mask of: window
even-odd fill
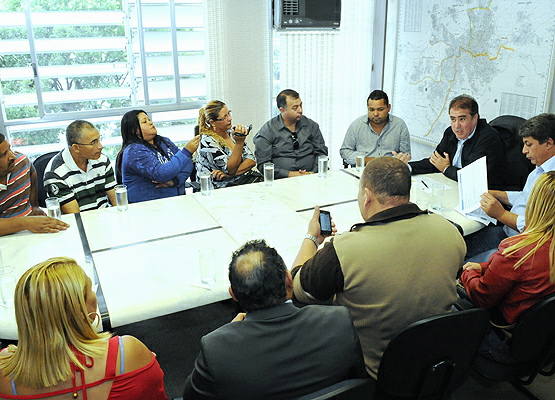
[[[38,154],[65,146],[65,127],[74,119],[85,119],[95,124],[101,132],[105,146],[115,146],[107,151],[112,158],[120,147],[119,122],[125,111],[134,108],[145,109],[156,123],[160,134],[169,137],[177,143],[192,138],[198,110],[206,101],[206,86],[202,7],[202,0],[79,0],[72,2],[57,0],[30,0],[25,2],[0,0],[0,100],[2,107],[0,118],[0,130],[6,134],[12,145],[28,155]]]

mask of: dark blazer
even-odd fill
[[[485,119],[479,119],[474,136],[464,143],[461,158],[461,163],[463,167],[486,155],[488,182],[489,189],[502,189],[506,183],[505,146],[498,133],[495,129],[488,125]],[[447,153],[452,161],[457,149],[458,140],[455,135],[451,127],[446,129],[442,138],[435,150],[440,154]],[[412,169],[412,174],[421,174],[438,172],[437,168],[427,159],[422,160],[409,163]],[[458,167],[450,166],[445,170],[444,175],[456,181]]]
[[[271,308],[248,313],[244,321],[228,323],[202,338],[200,353],[195,362],[195,368],[187,379],[183,399],[205,399],[209,398],[226,399],[292,399],[312,392],[349,378],[360,378],[367,377],[360,345],[348,310],[344,307],[311,305],[300,309],[288,302]]]

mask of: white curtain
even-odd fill
[[[303,102],[304,114],[319,124],[328,148],[332,169],[340,168],[342,164],[339,150],[349,124],[357,117],[366,113],[366,99],[371,90],[380,88],[370,87],[370,73],[372,66],[372,50],[371,46],[373,34],[374,1],[362,0],[343,0],[342,7],[341,25],[339,31],[295,31],[278,33],[280,37],[280,89],[290,88],[298,91]]]
[[[271,29],[270,18],[271,2],[259,0],[205,0],[205,22],[208,81],[208,100],[223,100],[233,112],[233,123],[253,124],[253,134],[269,119],[272,95]],[[249,147],[254,151],[251,136]]]

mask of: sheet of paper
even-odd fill
[[[487,171],[486,158],[485,156],[462,168],[457,171],[458,177],[459,198],[460,200],[455,210],[467,217],[487,224],[491,222],[495,224],[496,220],[488,216],[480,207],[480,203],[481,195],[488,191],[487,180]]]

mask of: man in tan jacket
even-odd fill
[[[347,307],[350,311],[360,340],[368,373],[376,379],[381,357],[389,341],[401,330],[413,322],[433,315],[448,312],[456,299],[455,278],[462,264],[466,249],[465,242],[455,226],[441,216],[428,213],[409,201],[411,181],[411,173],[404,163],[393,157],[381,157],[373,160],[366,166],[359,184],[358,205],[364,222],[356,225],[350,231],[337,236],[318,251],[317,247],[326,239],[320,233],[318,206],[308,227],[308,232],[297,257],[292,272],[294,279],[294,295],[297,301],[305,303],[330,302]]]

